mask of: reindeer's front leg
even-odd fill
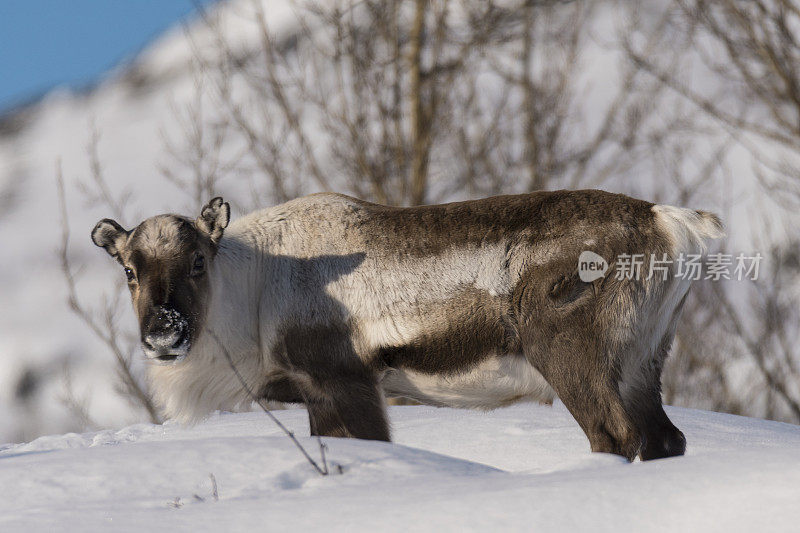
[[[376,376],[357,355],[346,329],[330,327],[313,327],[309,328],[297,328],[287,334],[284,341],[284,364],[300,391],[308,410],[312,435],[356,438],[389,441],[390,437],[383,397],[378,385]]]
[[[364,439],[390,441],[390,435],[384,410],[383,399],[373,379],[355,379],[351,376],[323,386],[320,390],[323,394],[315,398],[309,399],[308,408],[312,435],[318,435],[340,437],[351,437]]]

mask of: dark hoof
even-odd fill
[[[684,455],[686,448],[686,440],[684,434],[675,427],[672,430],[653,435],[649,435],[645,437],[645,442],[640,453],[640,457],[643,461]]]

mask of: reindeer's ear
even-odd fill
[[[97,223],[91,233],[91,237],[94,244],[105,249],[111,256],[119,260],[119,252],[130,234],[115,221],[110,219],[104,219]]]
[[[228,203],[223,201],[222,197],[216,197],[209,202],[202,210],[200,215],[196,221],[196,225],[199,230],[209,235],[209,236],[214,243],[218,243],[222,236],[224,231],[228,224],[230,219],[230,207]]]

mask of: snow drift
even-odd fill
[[[34,531],[70,530],[161,531],[190,528],[196,531],[278,531],[318,529],[342,531],[506,531],[790,531],[800,523],[800,428],[791,425],[672,407],[667,413],[687,435],[689,445],[686,457],[630,464],[615,456],[590,453],[587,440],[563,405],[549,406],[522,405],[487,413],[425,407],[392,407],[390,411],[395,443],[324,438],[334,475],[321,478],[263,413],[218,414],[196,427],[137,425],[116,431],[43,437],[27,444],[3,446],[0,450],[0,483],[7,491],[0,503],[0,529]],[[308,435],[305,410],[277,411],[278,417],[300,435]],[[317,443],[309,437],[299,437],[314,454]]]

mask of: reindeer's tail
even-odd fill
[[[724,236],[723,226],[718,216],[709,212],[676,207],[667,205],[655,205],[652,209],[655,215],[656,225],[670,242],[674,256],[681,254],[696,254],[705,252],[708,240],[720,238]]]

